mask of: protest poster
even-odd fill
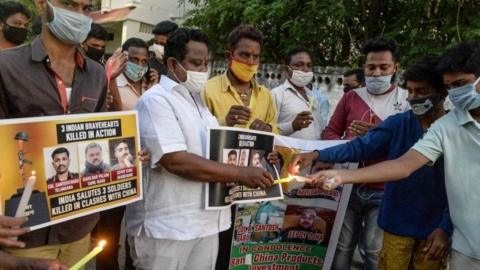
[[[274,135],[270,133],[238,128],[221,127],[209,129],[208,135],[208,144],[209,148],[207,153],[208,159],[237,166],[261,168],[267,170],[277,180],[279,176],[279,167],[267,161],[268,154],[273,151],[274,143]],[[236,183],[208,183],[206,186],[206,209],[217,209],[229,207],[233,204],[249,202],[277,200],[283,198],[282,192],[280,184],[275,184],[265,191],[259,188],[252,188]]]
[[[234,222],[234,231],[230,258],[229,269],[234,270],[297,270],[330,269],[351,190],[351,185],[345,185],[329,191],[311,187],[304,177],[293,177],[288,174],[288,165],[294,154],[306,151],[318,150],[346,142],[344,141],[310,141],[279,136],[275,137],[275,149],[278,153],[281,165],[281,179],[290,177],[291,181],[283,184],[284,199],[274,201],[238,204]],[[335,164],[336,168],[350,169],[356,168],[357,164],[348,164]],[[311,167],[299,174],[304,175],[311,173]]]
[[[28,216],[27,225],[33,230],[130,203],[142,199],[141,167],[136,156],[140,147],[136,112],[126,112],[68,115],[0,120],[0,139],[3,143],[0,158],[0,214],[8,216]]]

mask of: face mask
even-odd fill
[[[128,61],[127,64],[126,68],[124,72],[125,76],[132,81],[137,82],[141,80],[144,76],[148,70],[148,66],[146,66],[144,67],[132,62]]]
[[[153,44],[153,48],[156,58],[161,59],[163,59],[164,53],[164,46],[157,44]]]
[[[468,111],[480,107],[480,94],[476,90],[476,86],[480,80],[480,76],[473,84],[469,84],[459,87],[451,89],[448,92],[449,98],[453,105],[458,109],[464,111]]]
[[[290,79],[291,83],[298,87],[304,87],[310,83],[312,82],[314,74],[312,73],[314,72],[305,72],[297,70],[294,70],[289,67],[292,71],[292,75]]]
[[[105,49],[99,49],[91,47],[88,46],[88,48],[86,52],[86,55],[93,60],[99,62],[103,55],[104,55],[105,51]]]
[[[87,36],[90,31],[92,20],[90,17],[81,14],[56,7],[47,2],[53,11],[53,21],[46,23],[51,32],[60,40],[67,44],[75,45],[76,44],[80,44],[85,40]]]
[[[365,79],[366,87],[368,92],[375,95],[379,95],[383,94],[387,92],[391,86],[391,80],[393,75],[388,75],[386,76],[381,76],[377,77],[371,76],[366,76]]]
[[[204,89],[208,79],[208,72],[198,72],[187,70],[177,61],[177,62],[182,69],[186,72],[187,76],[187,78],[185,82],[181,82],[178,78],[174,72],[174,75],[179,83],[181,85],[188,89],[192,94],[197,94],[201,92]]]
[[[246,83],[250,81],[253,77],[257,71],[258,67],[258,65],[251,65],[246,63],[240,62],[234,59],[231,59],[230,69],[235,77],[242,82]]]
[[[20,45],[24,43],[26,39],[28,34],[28,30],[25,28],[15,27],[11,26],[4,22],[3,25],[3,34],[6,40],[16,45]]]
[[[408,99],[408,101],[414,114],[419,116],[426,115],[432,113],[438,104],[443,100],[441,96],[437,95],[433,95],[435,96],[430,96],[422,98],[412,99]]]

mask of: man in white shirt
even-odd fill
[[[313,80],[312,63],[310,55],[304,48],[294,48],[288,52],[285,61],[285,72],[287,78],[284,83],[272,90],[272,94],[277,108],[277,120],[278,126],[282,135],[303,139],[316,140],[320,139],[321,132],[324,126],[323,119],[320,107],[320,101],[308,86]]]
[[[151,152],[152,167],[146,169],[144,180],[144,200],[127,207],[126,225],[134,266],[139,269],[186,270],[209,270],[214,268],[218,250],[218,233],[230,227],[230,209],[208,211],[204,210],[205,189],[204,182],[238,182],[251,187],[268,188],[273,182],[272,176],[261,168],[242,167],[210,161],[206,157],[206,149],[207,127],[217,127],[218,123],[208,110],[201,98],[200,93],[208,79],[208,42],[206,36],[199,30],[180,28],[170,35],[165,47],[165,61],[169,75],[161,77],[160,83],[154,86],[141,97],[137,106],[142,144]]]

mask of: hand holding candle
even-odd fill
[[[36,180],[35,170],[34,172],[33,170],[31,176],[27,179],[18,207],[16,212],[15,217],[23,217],[27,206],[29,201],[30,201],[31,196]]]
[[[97,247],[96,247],[89,253],[74,265],[69,269],[71,270],[78,270],[84,266],[87,263],[101,252],[106,244],[106,242],[107,241],[103,240],[101,241],[100,241]]]

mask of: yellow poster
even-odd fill
[[[140,148],[136,111],[125,112],[87,114],[0,120],[0,198],[1,214],[9,216],[28,216],[27,225],[33,230],[72,219],[134,202],[142,199],[141,165],[137,155]]]

